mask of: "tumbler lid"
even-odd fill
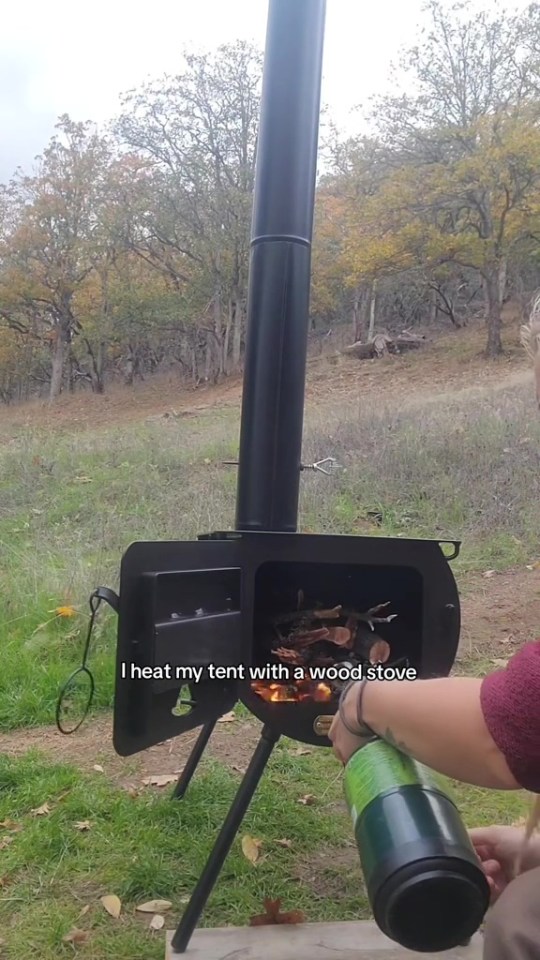
[[[382,886],[374,905],[374,914],[378,924],[389,937],[407,949],[419,952],[438,952],[452,949],[464,943],[476,933],[482,922],[489,903],[489,889],[481,870],[467,871],[460,870],[461,863],[445,858],[434,858],[429,861],[417,862],[399,870]]]

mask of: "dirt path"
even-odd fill
[[[463,623],[460,658],[476,657],[489,662],[506,660],[526,642],[540,637],[540,569],[519,568],[491,576],[474,575],[461,582]],[[92,771],[97,765],[103,768],[103,774],[121,787],[141,789],[144,779],[155,775],[175,777],[180,772],[199,731],[194,731],[181,738],[161,744],[135,757],[124,759],[115,755],[111,741],[111,722],[108,717],[87,722],[75,735],[66,738],[53,727],[26,729],[0,734],[0,753],[16,756],[37,748],[55,761],[73,763],[83,770]],[[209,757],[218,759],[239,775],[243,773],[258,738],[260,726],[256,720],[235,719],[217,724],[207,751]],[[502,665],[494,662],[493,670]],[[292,746],[290,750],[304,749]]]

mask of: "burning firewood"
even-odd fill
[[[272,622],[276,637],[273,654],[281,662],[296,667],[322,667],[347,662],[353,665],[386,663],[390,657],[391,651],[390,645],[375,632],[375,624],[392,622],[397,615],[388,613],[389,602],[373,606],[365,612],[344,608],[341,604],[330,608],[318,607],[300,610],[300,606],[304,601],[304,594],[301,589],[297,595],[298,609],[278,615]]]

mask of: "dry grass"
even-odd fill
[[[368,416],[336,413],[330,421],[327,412],[318,424],[313,417],[307,446],[311,455],[323,451],[336,457],[346,468],[337,481],[313,481],[305,486],[304,505],[311,527],[361,533],[373,527],[369,514],[379,514],[377,529],[392,535],[464,538],[463,561],[473,567],[489,562],[507,565],[534,552],[540,533],[540,514],[537,507],[540,489],[540,423],[528,385],[505,390],[478,389],[474,399],[443,397],[419,408],[380,410]]]

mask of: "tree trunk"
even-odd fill
[[[233,333],[232,360],[233,371],[236,372],[240,366],[243,328],[243,308],[238,289],[234,296],[235,307]]]
[[[503,257],[499,265],[498,272],[499,300],[501,307],[504,302],[507,284],[507,258]]]
[[[52,366],[49,399],[51,403],[59,397],[62,389],[62,384],[64,367],[65,347],[64,339],[59,325],[55,330],[55,338],[53,342],[53,347]]]
[[[438,296],[437,291],[432,284],[429,289],[429,323],[431,327],[436,321],[438,313]]]
[[[213,302],[213,311],[214,331],[216,343],[216,368],[212,370],[213,378],[216,381],[219,377],[223,375],[225,363],[223,337],[221,297],[221,288],[219,282],[215,291]]]
[[[377,287],[377,280],[374,280],[371,288],[369,322],[369,326],[367,340],[370,341],[373,339],[375,327],[376,313]]]
[[[228,375],[229,371],[229,352],[230,340],[234,322],[234,303],[232,297],[231,297],[228,304],[227,319],[224,336],[223,349],[223,366],[225,375]]]
[[[361,339],[362,332],[361,329],[362,324],[360,311],[362,296],[360,287],[359,286],[354,290],[352,316],[352,328],[353,342],[356,342]]]
[[[133,386],[135,370],[134,353],[133,348],[129,345],[124,367],[124,384],[127,386]]]
[[[484,287],[486,318],[488,333],[485,355],[490,359],[498,357],[503,351],[501,335],[501,329],[502,325],[501,316],[500,283],[500,274],[499,265],[495,264],[484,272]]]

